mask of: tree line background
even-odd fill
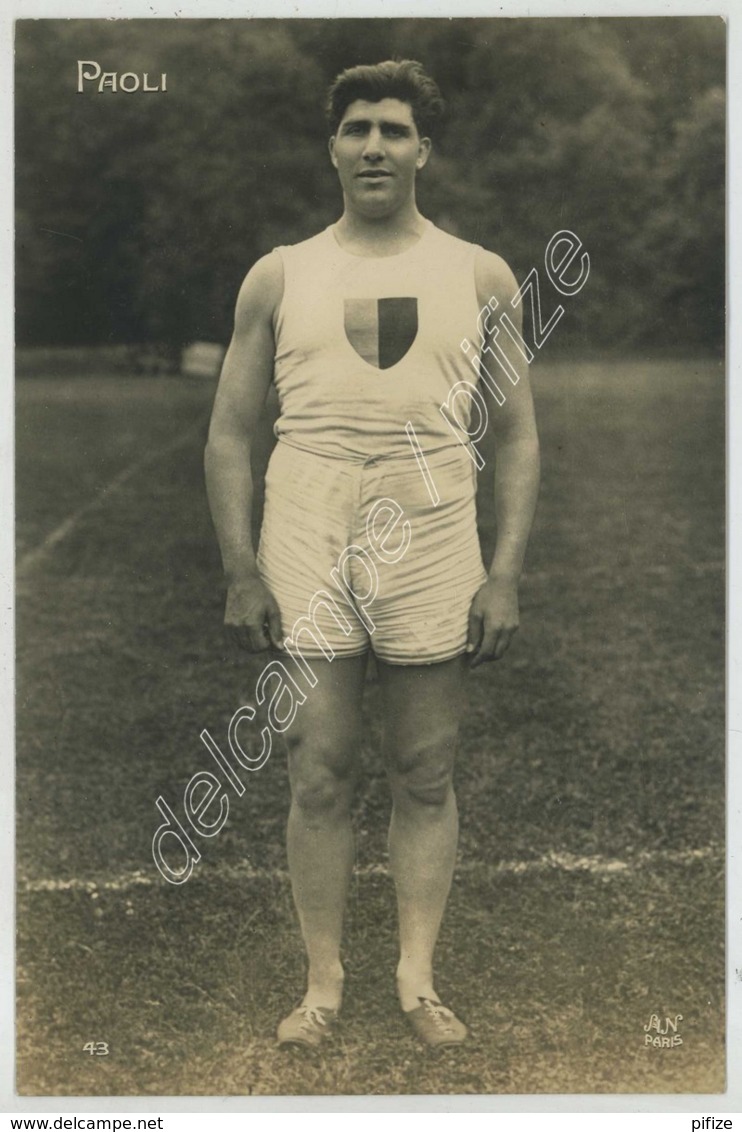
[[[591,277],[554,337],[575,350],[665,349],[715,351],[723,347],[725,316],[725,25],[719,17],[547,19],[22,20],[16,23],[17,339],[19,346],[150,343],[175,351],[194,339],[228,342],[237,290],[252,262],[275,246],[304,239],[337,218],[342,204],[336,175],[327,158],[324,95],[330,80],[346,66],[397,56],[419,59],[437,79],[449,108],[418,190],[421,211],[443,227],[502,254],[521,280],[542,258],[552,233],[568,227],[581,238],[591,257]],[[149,73],[151,84],[166,71],[168,91],[164,94],[77,92],[77,59],[97,60],[105,71]]]

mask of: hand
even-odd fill
[[[470,667],[474,668],[487,661],[500,659],[508,649],[512,638],[519,626],[519,613],[517,584],[490,578],[476,593],[470,609],[469,618],[467,652],[470,656]]]
[[[224,623],[229,636],[239,648],[252,652],[264,651],[272,646],[279,650],[283,649],[280,611],[273,596],[258,575],[228,585]]]

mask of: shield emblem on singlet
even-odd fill
[[[406,354],[415,340],[418,330],[418,316],[417,297],[391,297],[387,298],[357,298],[345,300],[344,326],[347,338],[360,357],[370,365],[383,370],[396,365]]]

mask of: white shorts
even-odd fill
[[[476,470],[468,451],[459,444],[425,455],[440,501],[435,505],[413,452],[406,458],[372,458],[359,462],[316,455],[279,440],[267,468],[264,514],[258,554],[258,570],[279,604],[287,647],[307,658],[361,655],[370,648],[382,661],[398,664],[426,664],[449,659],[465,651],[470,604],[485,579],[476,525]]]

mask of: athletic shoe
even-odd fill
[[[329,1008],[305,1005],[301,1005],[296,1008],[279,1024],[277,1038],[279,1046],[293,1046],[314,1049],[318,1048],[331,1034],[338,1016],[338,1011]]]
[[[451,1010],[443,1006],[440,1002],[420,997],[420,1006],[411,1011],[405,1012],[405,1016],[416,1035],[424,1044],[437,1049],[461,1044],[467,1037],[468,1029],[454,1014]]]

